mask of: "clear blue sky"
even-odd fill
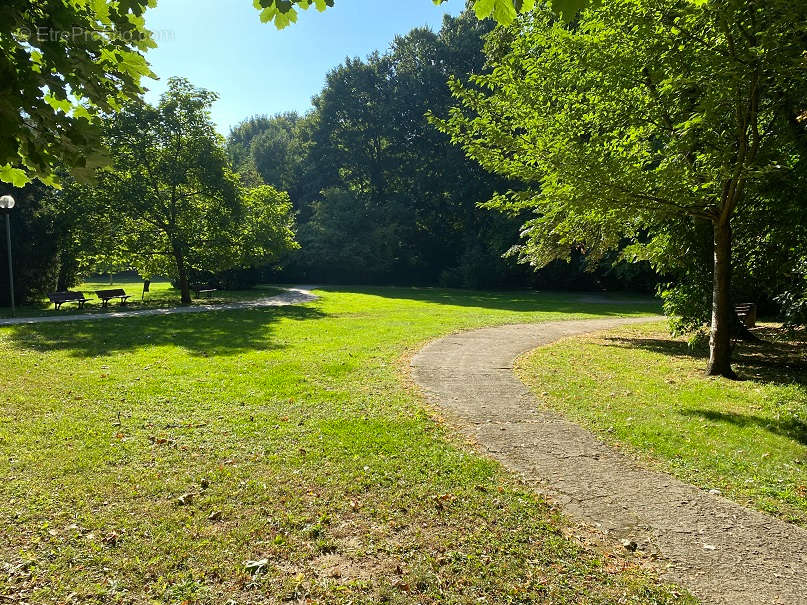
[[[429,0],[336,0],[334,7],[320,13],[313,8],[300,12],[298,22],[279,32],[272,24],[262,24],[251,0],[159,0],[157,7],[146,12],[147,27],[155,33],[159,46],[148,53],[147,58],[161,81],[145,80],[148,101],[156,101],[170,76],[186,76],[193,84],[218,92],[220,99],[213,108],[213,116],[222,134],[227,135],[231,127],[250,115],[275,113],[292,109],[302,113],[311,107],[310,99],[322,89],[327,72],[348,57],[365,57],[373,51],[386,49],[396,34],[403,34],[418,26],[427,25],[438,31],[445,13],[456,15],[463,9],[466,0],[450,0],[439,8]]]

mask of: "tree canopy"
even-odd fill
[[[334,0],[254,0],[255,7],[260,10],[261,20],[265,22],[273,22],[279,30],[297,21],[298,9],[306,10],[313,6],[321,12],[334,5]],[[469,3],[479,19],[492,18],[501,24],[506,25],[511,23],[519,13],[529,13],[536,4],[536,0],[470,0]],[[596,4],[597,0],[551,0],[551,5],[557,13],[564,16],[567,20],[572,18],[580,9],[590,4]],[[448,0],[432,0],[435,5],[442,4]]]
[[[56,183],[56,167],[66,168],[80,178],[89,178],[93,168],[108,161],[101,152],[99,115],[116,110],[142,94],[141,79],[145,76],[156,78],[143,55],[157,45],[145,25],[144,11],[156,5],[156,0],[6,0],[0,8],[0,75],[5,85],[5,94],[0,96],[0,118],[3,128],[0,134],[0,181],[20,187],[36,177],[49,184]],[[297,20],[297,10],[314,6],[321,11],[334,4],[334,0],[253,0],[263,22],[272,22],[280,29]],[[536,0],[474,0],[473,4],[478,18],[492,17],[501,23],[510,23],[519,11],[528,12]],[[569,17],[587,0],[553,0],[558,10]]]
[[[517,253],[539,267],[554,259],[568,257],[571,248],[583,248],[592,258],[616,247],[626,237],[637,243],[632,252],[660,250],[665,243],[678,244],[676,232],[693,230],[697,220],[713,225],[712,373],[729,375],[731,219],[748,211],[748,191],[762,182],[763,175],[792,172],[800,159],[791,124],[805,109],[804,40],[807,8],[779,0],[761,5],[734,0],[698,3],[667,0],[605,0],[600,8],[587,9],[569,26],[543,7],[519,19],[513,28],[500,30],[486,47],[493,72],[475,77],[473,87],[454,80],[451,87],[460,103],[448,119],[434,122],[487,169],[524,184],[492,199],[488,207],[506,210],[528,209],[536,215],[524,225],[524,242]]]
[[[139,83],[143,76],[154,76],[144,57],[145,51],[156,46],[146,28],[143,14],[147,7],[156,5],[156,0],[112,0],[101,2],[86,0],[5,0],[0,7],[0,79],[4,83],[0,100],[0,180],[20,187],[35,177],[52,183],[55,166],[67,168],[82,176],[105,159],[100,152],[100,113],[111,112],[143,93]]]
[[[480,169],[427,122],[425,115],[430,106],[446,112],[452,101],[446,82],[451,73],[463,78],[483,70],[482,37],[492,29],[492,23],[479,21],[471,12],[446,19],[439,33],[419,28],[396,38],[388,52],[373,54],[365,60],[349,59],[330,72],[322,92],[314,99],[315,110],[303,117],[289,114],[249,119],[232,130],[227,145],[240,173],[256,175],[266,183],[288,191],[298,213],[299,234],[302,250],[289,263],[287,280],[393,283],[398,282],[474,286],[525,283],[529,272],[500,257],[517,236],[517,222],[476,208],[476,203],[490,196],[501,179]]]

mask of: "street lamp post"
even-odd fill
[[[10,291],[10,300],[12,317],[15,317],[15,299],[13,275],[12,253],[11,242],[10,214],[15,204],[14,198],[10,195],[5,195],[0,198],[0,213],[5,214],[6,235],[8,258],[9,285]]]

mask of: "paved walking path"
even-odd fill
[[[87,321],[161,315],[196,313],[215,311],[249,309],[276,306],[285,306],[312,301],[319,298],[310,291],[314,287],[290,287],[284,292],[275,296],[246,301],[217,304],[208,304],[124,311],[114,311],[94,313],[58,315],[52,315],[37,317],[23,317],[7,319],[0,319],[0,326],[77,321]]]
[[[665,578],[682,584],[706,603],[758,604],[767,603],[807,604],[807,531],[742,506],[655,471],[645,469],[608,447],[586,430],[545,409],[513,373],[513,362],[520,354],[565,337],[654,319],[625,318],[516,325],[481,329],[445,337],[426,346],[411,362],[413,378],[462,430],[507,467],[519,473],[537,489],[561,504],[569,515],[594,525],[614,538],[630,540],[667,560]]]

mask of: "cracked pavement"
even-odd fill
[[[735,604],[807,603],[807,531],[675,479],[670,475],[641,467],[581,427],[542,407],[541,403],[513,373],[513,364],[519,355],[562,338],[632,323],[646,323],[655,317],[550,322],[485,328],[449,336],[429,343],[411,361],[412,377],[454,425],[510,470],[518,473],[536,490],[561,505],[568,515],[593,527],[611,539],[628,539],[661,559],[662,576],[687,588],[705,603]]]

